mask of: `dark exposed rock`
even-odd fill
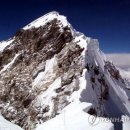
[[[111,76],[117,80],[121,79],[121,77],[119,72],[120,71],[116,69],[116,68],[111,62],[107,61],[106,60],[104,68],[107,69]]]
[[[15,55],[15,54],[12,50],[6,49],[5,48],[4,53],[0,54],[0,67],[4,66],[5,65],[10,62]]]
[[[67,72],[69,69],[69,65],[70,67],[72,63],[75,58],[80,56],[83,50],[83,49],[78,46],[78,45],[75,45],[75,50],[70,50],[69,48],[67,55],[66,54],[63,58],[62,56],[62,60],[58,62],[58,64],[59,68],[60,68],[65,72]]]
[[[30,104],[32,100],[33,99],[26,99],[26,100],[22,102],[24,103],[22,103],[25,109],[26,108],[30,105]]]
[[[67,95],[71,95],[71,92],[69,91],[65,91],[65,93],[63,94]]]
[[[89,67],[88,62],[85,67],[88,71],[90,70]]]
[[[95,83],[95,78],[93,77],[91,77],[91,82]]]
[[[92,115],[97,115],[97,113],[95,109],[96,108],[90,108],[88,111],[89,114]]]
[[[65,106],[69,104],[66,97],[71,95],[73,91],[77,91],[79,88],[78,83],[75,87],[73,84],[73,90],[71,83],[82,74],[83,69],[81,65],[82,63],[80,57],[83,50],[78,45],[73,42],[73,38],[70,27],[67,26],[61,29],[64,31],[60,31],[59,21],[56,18],[45,25],[38,28],[33,28],[26,30],[22,29],[16,32],[15,39],[11,45],[11,46],[6,47],[2,53],[0,53],[0,69],[2,69],[4,65],[8,64],[12,61],[16,54],[19,54],[11,66],[7,72],[7,70],[3,73],[1,78],[2,84],[1,89],[2,87],[3,92],[0,96],[0,101],[4,106],[8,105],[7,109],[1,108],[1,114],[7,119],[22,127],[26,130],[30,130],[30,125],[27,121],[30,116],[30,122],[34,124],[39,121],[39,122],[44,122],[53,117],[57,114],[59,110],[62,110]],[[45,67],[38,69],[37,67],[41,64],[54,57],[55,54],[57,57],[58,66],[57,75],[64,77],[62,80],[61,88],[56,89],[57,94],[58,92],[58,97],[55,97],[54,102],[54,111],[52,115],[44,115],[50,110],[49,106],[44,106],[46,107],[40,106],[38,109],[34,106],[36,98],[38,94],[42,93],[42,90],[32,90],[32,81],[37,77],[39,73],[45,71]],[[74,74],[68,78],[64,78],[67,71],[69,75]],[[65,47],[68,52],[65,56],[64,51]],[[12,107],[15,113],[11,113],[11,109]],[[62,56],[61,60],[59,55]],[[59,105],[62,104],[62,106]]]
[[[99,67],[96,66],[94,69],[94,72],[97,76],[99,73]]]
[[[74,75],[66,79],[62,79],[62,86],[68,85],[69,84],[73,81],[74,77]]]
[[[45,113],[49,111],[49,106],[47,106],[43,109],[43,113]]]
[[[109,91],[107,86],[105,89],[101,94],[101,98],[105,100],[108,100],[109,96]]]
[[[86,60],[88,63],[87,62],[85,67],[88,71],[87,72],[90,78],[90,82],[93,90],[95,93],[97,97],[97,102],[99,102],[99,105],[97,105],[95,102],[95,106],[98,106],[96,107],[95,108],[95,109],[96,110],[90,109],[89,113],[93,114],[94,112],[95,114],[95,111],[97,112],[96,115],[101,116],[105,116],[103,115],[107,112],[104,109],[104,102],[107,102],[109,98],[109,85],[107,81],[105,75],[104,77],[104,73],[95,62],[96,61],[89,62],[91,61],[89,52],[87,50],[86,55],[87,60],[86,58]],[[100,112],[101,111],[103,112]]]
[[[58,88],[54,91],[56,91],[56,93],[62,92],[64,89],[65,88]]]

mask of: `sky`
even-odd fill
[[[41,16],[51,11],[57,11],[61,14],[67,16],[68,20],[77,31],[83,32],[86,36],[98,39],[99,40],[101,49],[106,53],[130,53],[130,0],[0,0],[0,41],[5,40],[9,38],[15,34],[15,32],[29,23]]]

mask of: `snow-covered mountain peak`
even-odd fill
[[[43,129],[48,130],[54,129],[55,130],[63,130],[67,128],[67,130],[87,130],[85,129],[94,130],[113,130],[113,124],[111,123],[99,122],[97,126],[93,126],[88,122],[86,123],[91,115],[97,116],[97,119],[116,116],[120,118],[124,115],[130,116],[130,105],[129,101],[130,97],[129,90],[120,74],[119,70],[110,62],[109,62],[104,54],[99,47],[99,42],[95,39],[87,37],[83,34],[76,31],[73,28],[68,22],[65,17],[56,12],[52,12],[45,15],[33,22],[18,31],[12,40],[6,41],[0,52],[0,102],[0,111],[3,117],[26,130],[39,130]],[[75,119],[75,115],[79,115],[79,119]],[[120,124],[116,125],[116,129],[119,128]],[[70,122],[72,118],[73,122]]]
[[[33,27],[37,28],[41,26],[43,26],[47,23],[55,19],[59,20],[61,25],[65,27],[66,26],[70,24],[68,23],[66,17],[62,15],[61,16],[58,12],[54,11],[51,11],[53,12],[48,13],[45,15],[37,19],[29,24],[23,28],[24,30],[31,29]]]

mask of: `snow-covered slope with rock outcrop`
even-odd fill
[[[130,54],[128,53],[125,54],[125,53],[121,54],[107,54],[107,56],[119,69],[122,76],[125,80],[128,85],[128,89],[130,86],[130,64],[129,60],[130,58]]]
[[[5,119],[0,115],[0,130],[24,130],[18,126],[13,124],[13,123],[10,122]]]
[[[26,130],[51,130],[52,128],[56,130],[62,130],[66,129],[71,130],[87,130],[85,129],[94,130],[114,130],[121,129],[121,122],[112,124],[112,122],[98,122],[98,124],[94,125],[95,120],[91,123],[89,122],[91,115],[97,116],[97,119],[111,117],[117,117],[121,118],[124,115],[130,116],[130,104],[129,100],[130,92],[126,88],[126,84],[120,74],[119,70],[110,62],[107,59],[103,53],[99,48],[99,44],[97,40],[85,36],[85,35],[74,30],[65,17],[56,12],[51,12],[34,21],[17,32],[11,43],[1,49],[0,56],[0,110],[3,117],[11,122],[16,124]]]

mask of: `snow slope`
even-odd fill
[[[10,40],[0,42],[0,52],[1,52],[14,41],[14,37],[13,39],[8,39]]]
[[[48,121],[43,124],[37,126],[36,130],[44,130],[42,129],[49,130],[53,130],[51,129],[58,130],[87,130],[85,129],[92,130],[114,130],[113,127],[112,123],[104,122],[98,122],[95,127],[87,121],[90,120],[90,115],[85,112],[85,111],[89,110],[89,109],[91,106],[91,104],[87,103],[72,103],[66,107],[61,114],[52,119]],[[99,120],[98,118],[97,120]]]
[[[130,126],[130,118],[127,116],[122,116],[123,126],[123,130],[129,130]]]
[[[0,130],[24,130],[18,126],[13,124],[13,123],[10,122],[5,119],[0,115]]]
[[[86,87],[90,87],[91,86],[89,82],[85,80],[86,74],[86,69],[84,69],[82,76],[80,80],[80,90],[72,94],[71,100],[69,101],[73,101],[68,107],[70,106],[70,110],[68,109],[62,112],[61,114],[50,120],[40,125],[36,128],[36,130],[40,130],[46,128],[44,129],[50,130],[53,128],[57,130],[67,129],[68,130],[80,130],[80,129],[84,130],[87,128],[91,130],[96,129],[100,130],[104,129],[104,126],[106,129],[106,125],[108,125],[107,128],[109,129],[113,129],[112,125],[107,123],[105,124],[100,123],[96,126],[92,127],[89,123],[87,124],[86,120],[88,120],[89,116],[90,116],[82,110],[87,109],[89,108],[87,107],[83,109],[80,108],[80,112],[77,110],[79,110],[78,107],[75,106],[77,102],[83,103],[79,101],[82,93]],[[75,40],[80,42],[76,43],[82,47],[82,48],[86,48],[85,49],[82,54],[82,55],[84,58],[86,57],[85,52],[87,51],[90,57],[89,58],[89,62],[95,64],[100,67],[102,73],[106,75],[105,76],[106,82],[108,82],[110,86],[110,96],[116,105],[120,112],[121,111],[127,114],[129,114],[130,112],[130,104],[128,98],[129,100],[129,94],[128,96],[124,88],[120,88],[122,87],[121,84],[117,84],[111,77],[109,73],[104,69],[105,63],[105,62],[107,59],[103,53],[99,50],[99,45],[97,40],[95,40],[82,36],[84,35],[78,35],[80,36],[76,36]],[[112,102],[110,101],[109,100],[105,108],[110,115],[113,116],[111,112],[109,110],[109,105],[112,105]],[[91,93],[89,96],[92,94],[97,101],[96,96],[89,88],[89,93]],[[78,119],[74,120],[76,115],[78,115]],[[74,105],[73,109],[71,109],[71,105],[73,106]],[[123,104],[120,104],[120,102],[123,102]],[[83,63],[86,64],[87,64],[87,62]],[[74,112],[74,115],[73,116],[73,112]],[[117,111],[115,110],[114,110],[115,112]],[[115,93],[114,95],[112,94]],[[122,95],[124,96],[119,96]]]

